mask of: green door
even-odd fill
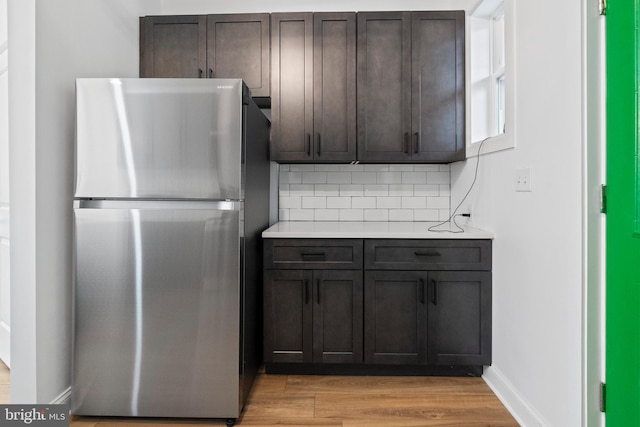
[[[606,344],[606,427],[619,427],[640,426],[640,185],[638,147],[638,12],[638,0],[609,0],[606,19],[607,33],[607,185],[608,192],[607,211]]]

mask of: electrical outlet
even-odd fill
[[[516,170],[515,183],[515,192],[532,192],[532,174],[530,168],[521,168]]]

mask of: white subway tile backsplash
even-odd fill
[[[376,207],[376,197],[353,197],[351,198],[352,204],[351,208],[375,209]]]
[[[339,209],[314,209],[314,221],[339,221]]]
[[[314,184],[289,184],[289,195],[294,196],[311,196],[315,195]]]
[[[352,184],[377,184],[377,176],[376,172],[356,172],[352,174]]]
[[[313,184],[327,184],[327,172],[315,172],[305,171],[302,175],[302,183]]]
[[[389,184],[389,189],[388,196],[411,196],[415,195],[414,184]]]
[[[364,195],[364,186],[361,184],[341,184],[339,189],[340,193],[340,196],[344,196],[346,197],[351,196],[355,196],[355,197]]]
[[[364,221],[364,209],[339,209],[339,221]]]
[[[388,195],[388,185],[384,184],[371,184],[369,185],[365,185],[364,190],[364,195],[366,196],[383,197]]]
[[[339,196],[339,186],[332,184],[315,184],[314,187],[314,195],[319,196],[332,196],[336,197]]]
[[[314,209],[290,209],[289,214],[289,221],[314,221]]]
[[[302,197],[302,209],[325,209],[327,202],[327,197],[317,197],[313,196],[311,197]]]
[[[402,172],[377,172],[377,184],[402,184]]]
[[[327,174],[327,184],[351,184],[352,180],[352,174],[349,172],[333,172]]]
[[[402,201],[402,197],[377,197],[377,209],[399,209],[403,207],[401,205]]]
[[[325,206],[329,209],[346,209],[351,208],[351,202],[352,198],[350,197],[327,197],[327,206]]]
[[[414,196],[440,196],[440,189],[439,185],[435,184],[420,184],[414,186]]]
[[[423,184],[427,183],[427,172],[402,172],[402,184]]]
[[[389,210],[383,209],[364,209],[364,221],[389,221]]]
[[[409,197],[401,197],[401,208],[406,209],[423,209],[427,207],[427,197],[420,197],[413,196]]]
[[[415,209],[414,212],[414,221],[440,221],[440,211],[437,209]]]
[[[279,220],[284,221],[442,221],[447,219],[450,214],[450,165],[376,164],[358,164],[354,165],[332,164],[281,164],[279,168]]]
[[[394,209],[389,211],[389,221],[414,221],[414,209]]]
[[[427,172],[427,183],[430,184],[450,184],[450,172]]]

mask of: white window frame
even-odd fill
[[[468,22],[473,19],[481,19],[489,21],[502,14],[504,15],[504,48],[505,54],[504,69],[494,69],[493,34],[489,44],[483,48],[483,52],[471,52],[474,48],[473,31],[467,31],[467,46],[471,47],[466,51],[467,77],[467,126],[467,158],[477,156],[482,142],[482,154],[508,149],[515,147],[515,79],[515,0],[480,0],[468,15]],[[504,74],[505,82],[505,133],[491,132],[490,136],[474,137],[473,132],[474,108],[478,108],[478,101],[472,109],[474,90],[472,84],[474,64],[472,60],[472,55],[488,55],[488,59],[491,63],[489,95],[486,104],[488,120],[497,128],[497,78]],[[493,26],[490,21],[486,23],[492,31]]]

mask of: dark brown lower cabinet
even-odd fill
[[[491,240],[463,240],[323,239],[266,239],[265,243],[264,304],[264,355],[267,372],[284,373],[395,374],[423,374],[480,375],[483,365],[491,365]]]
[[[366,271],[365,279],[365,363],[380,364],[425,364],[427,360],[427,306],[425,302],[425,293],[426,273],[405,271]]]
[[[265,316],[264,356],[266,363],[362,363],[362,271],[340,270],[266,270],[264,288]]]
[[[461,272],[457,271],[366,271],[365,276],[365,363],[382,364],[472,365],[488,365],[491,361],[491,273],[478,271]]]

